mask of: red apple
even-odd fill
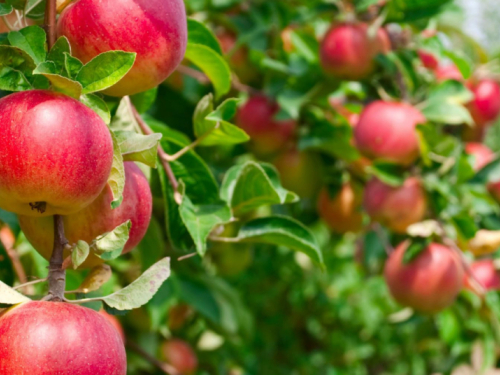
[[[426,122],[425,117],[415,108],[408,104],[392,102],[376,101],[367,106],[362,113],[358,123],[355,127],[354,132],[355,143],[361,152],[366,156],[370,158],[383,160],[403,165],[410,165],[419,157],[419,143],[417,133],[415,129],[416,125],[421,124]]]
[[[465,152],[470,155],[474,156],[474,170],[479,171],[488,164],[494,159],[494,155],[493,151],[486,146],[480,143],[470,142],[465,144]]]
[[[354,232],[358,232],[363,228],[362,201],[362,191],[351,183],[345,183],[336,196],[331,197],[327,188],[323,189],[320,194],[317,205],[317,209],[320,216],[330,228],[333,231],[339,233]]]
[[[452,64],[448,64],[450,65],[439,65],[435,71],[436,78],[438,82],[441,82],[447,80],[452,80],[463,81],[463,76],[459,69],[454,65]]]
[[[108,313],[104,310],[100,310],[99,313],[100,314],[114,327],[119,334],[123,342],[125,343],[126,339],[125,332],[122,325],[116,316],[112,315]]]
[[[273,162],[280,175],[283,187],[296,193],[302,198],[311,198],[315,196],[321,187],[322,180],[321,177],[321,159],[315,154],[303,151],[299,151],[295,149],[291,149],[280,154]]]
[[[223,29],[217,35],[221,48],[227,59],[231,68],[239,79],[245,83],[254,81],[258,76],[258,71],[251,65],[249,57],[248,48],[243,45],[237,45],[237,38],[235,34],[227,30]]]
[[[440,244],[432,243],[410,262],[405,264],[404,255],[410,243],[404,242],[397,247],[386,262],[384,273],[387,284],[392,295],[396,301],[403,305],[424,313],[436,313],[451,305],[463,287],[464,271],[458,256],[450,249]]]
[[[295,120],[280,120],[274,119],[280,109],[278,104],[263,96],[254,96],[247,101],[238,111],[236,119],[237,124],[251,137],[251,148],[253,152],[259,156],[268,156],[282,150],[293,137],[297,126]]]
[[[489,123],[497,119],[500,112],[500,87],[494,80],[483,80],[476,84],[469,84],[470,88],[474,95],[474,99],[469,103],[468,107],[477,126],[484,127]]]
[[[125,375],[127,366],[125,348],[119,334],[107,320],[98,313],[87,308],[67,303],[34,301],[15,306],[0,314],[0,373],[15,375]]]
[[[424,67],[425,67],[430,70],[434,70],[438,68],[439,62],[437,58],[434,54],[423,49],[419,49],[417,52],[422,63]]]
[[[148,181],[138,166],[131,162],[125,162],[126,180],[123,196],[123,201],[120,206],[115,209],[111,209],[112,195],[111,189],[108,185],[91,205],[75,214],[64,217],[65,235],[71,245],[79,240],[89,243],[100,235],[110,231],[127,220],[131,220],[131,226],[129,239],[124,248],[123,253],[129,252],[141,241],[147,230],[151,216],[152,208],[152,197]],[[20,216],[19,220],[21,228],[29,241],[40,254],[48,260],[51,255],[53,244],[53,221],[51,217],[38,218],[25,216]],[[103,261],[92,253],[81,267],[92,267],[103,262]],[[70,254],[65,253],[65,257]]]
[[[137,53],[135,64],[126,76],[119,82],[104,92],[109,95],[116,96],[131,95],[148,90],[160,84],[172,73],[183,59],[187,43],[187,25],[185,8],[183,0],[105,0],[78,0],[66,8],[61,14],[58,24],[58,35],[67,37],[71,45],[73,54],[85,64],[101,53],[114,50],[133,52]]]
[[[320,57],[323,68],[325,72],[341,79],[352,80],[360,80],[365,78],[371,74],[375,68],[375,58],[378,54],[390,51],[390,41],[386,31],[382,28],[379,29],[374,37],[370,38],[368,30],[368,25],[365,23],[344,23],[333,25],[323,39],[320,49]]]
[[[427,208],[427,201],[424,190],[419,180],[414,177],[407,178],[402,186],[394,187],[387,185],[375,178],[367,183],[364,193],[363,206],[370,217],[375,221],[379,222],[396,233],[405,233],[408,226],[423,220],[425,216]]]
[[[166,342],[162,345],[162,354],[166,361],[179,371],[182,375],[188,374],[192,374],[197,368],[198,364],[198,360],[196,355],[192,348],[187,343],[182,340],[178,339],[173,339]]]
[[[500,275],[494,264],[494,261],[491,259],[483,259],[485,260],[480,260],[473,263],[470,266],[471,271],[475,278],[487,291],[494,290],[500,290]],[[470,277],[466,275],[464,281],[465,279],[465,285],[468,289],[475,290],[471,285]]]
[[[72,214],[82,209],[95,200],[106,184],[111,168],[113,157],[113,146],[111,137],[107,126],[97,114],[81,103],[69,97],[49,91],[35,90],[16,93],[0,99],[0,137],[1,141],[0,164],[0,208],[20,214],[39,217],[58,214],[65,215]]]

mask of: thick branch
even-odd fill
[[[52,255],[50,259],[49,266],[48,282],[49,286],[49,293],[43,300],[56,301],[60,302],[65,300],[64,295],[66,283],[66,271],[62,268],[63,264],[63,256],[64,250],[68,242],[65,237],[64,228],[63,217],[59,215],[54,215],[54,243]]]
[[[47,41],[49,49],[55,44],[56,40],[56,26],[57,4],[57,0],[47,0],[45,11],[45,28],[47,35]]]

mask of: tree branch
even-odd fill
[[[61,302],[65,300],[64,295],[66,283],[66,271],[62,268],[63,262],[63,256],[64,250],[68,242],[65,237],[64,228],[63,217],[59,215],[54,215],[54,243],[52,255],[49,264],[49,271],[48,278],[49,290],[48,295],[42,300],[51,301],[56,301]]]
[[[57,0],[47,0],[46,4],[45,13],[45,19],[44,21],[45,25],[44,27],[47,34],[47,42],[49,51],[55,43],[57,35],[56,32],[56,27],[57,5]]]
[[[132,350],[138,354],[147,361],[168,375],[183,375],[169,364],[158,360],[148,353],[137,344],[127,339],[127,346]]]

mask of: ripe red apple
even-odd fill
[[[474,156],[474,170],[479,171],[488,164],[494,159],[494,155],[493,151],[486,146],[480,143],[470,142],[465,145],[465,152],[470,155]]]
[[[375,221],[379,222],[396,233],[405,233],[408,226],[423,220],[425,216],[427,208],[427,201],[424,190],[419,180],[414,177],[407,178],[402,186],[394,187],[387,185],[375,178],[369,181],[364,192],[363,206],[370,217]]]
[[[375,58],[378,54],[388,52],[391,48],[389,38],[385,29],[380,28],[374,37],[370,38],[368,31],[368,25],[365,23],[344,23],[333,25],[324,37],[320,49],[320,57],[323,68],[325,72],[341,79],[352,80],[360,80],[365,78],[371,74],[375,68]]]
[[[81,103],[69,97],[49,91],[33,90],[8,95],[0,100],[0,137],[1,141],[0,164],[0,208],[20,214],[39,217],[58,214],[65,215],[72,214],[86,207],[100,194],[108,179],[113,159],[113,149],[112,140],[107,126],[97,114]]]
[[[184,2],[180,0],[105,0],[77,0],[62,12],[58,22],[58,35],[67,37],[71,45],[73,54],[85,64],[101,53],[114,50],[133,52],[138,53],[133,67],[123,79],[112,87],[104,91],[107,95],[118,96],[131,95],[148,90],[160,84],[172,73],[183,59],[187,43],[187,23]]]
[[[452,80],[463,81],[463,76],[459,69],[453,64],[448,64],[450,65],[439,65],[435,71],[436,78],[438,82],[441,82],[447,80]]]
[[[500,276],[499,272],[496,268],[492,259],[485,259],[474,262],[470,266],[471,272],[479,283],[488,291],[493,290],[500,290]],[[465,285],[468,289],[475,290],[471,285],[470,277],[466,275],[464,279]]]
[[[424,67],[425,67],[430,70],[435,70],[439,67],[439,62],[437,58],[434,54],[423,49],[419,49],[417,52],[422,63]]]
[[[278,104],[263,96],[254,96],[247,101],[239,110],[236,118],[236,122],[251,138],[251,150],[259,156],[268,156],[276,153],[284,148],[289,141],[293,138],[297,125],[294,120],[280,120],[274,119],[280,109]]]
[[[323,189],[320,194],[317,205],[317,209],[320,216],[330,228],[333,231],[339,233],[354,232],[358,232],[363,228],[362,201],[362,191],[356,186],[351,183],[345,183],[335,197],[331,197],[327,188]]]
[[[497,119],[500,112],[500,86],[494,80],[482,80],[476,84],[472,83],[469,86],[474,95],[474,99],[469,103],[468,108],[477,126],[485,127],[489,123]]]
[[[410,243],[404,242],[397,247],[386,262],[384,273],[387,284],[392,295],[396,301],[403,305],[424,313],[436,313],[452,304],[463,287],[464,271],[458,256],[450,249],[440,244],[432,243],[428,246],[414,259],[410,263],[404,264],[404,254]]]
[[[198,360],[196,355],[191,346],[184,341],[179,339],[173,339],[164,343],[161,348],[164,359],[175,368],[183,375],[188,374],[192,374],[197,368],[198,364]]]
[[[419,145],[417,133],[415,129],[416,125],[427,122],[425,118],[417,109],[406,103],[375,101],[366,107],[361,114],[359,121],[354,130],[354,135],[355,143],[361,152],[368,157],[374,159],[379,159],[403,165],[410,165],[419,157]]]
[[[315,196],[320,189],[322,181],[321,176],[321,159],[315,154],[303,151],[299,151],[295,149],[291,149],[280,154],[273,162],[279,173],[283,187],[296,193],[302,198],[311,198]]]
[[[125,332],[122,325],[116,316],[112,315],[108,313],[104,310],[100,310],[99,313],[100,314],[114,327],[119,334],[123,342],[125,343],[126,339]]]
[[[65,234],[70,244],[76,243],[79,239],[89,243],[100,235],[113,230],[117,226],[131,219],[132,224],[129,235],[129,239],[124,248],[123,253],[129,252],[141,241],[147,230],[150,221],[152,209],[152,197],[148,181],[138,166],[131,162],[125,162],[126,180],[122,204],[115,209],[111,209],[112,195],[111,190],[108,185],[91,205],[75,214],[64,217]],[[40,254],[48,260],[51,256],[53,244],[53,221],[51,217],[38,218],[25,216],[19,216],[20,226],[29,241]],[[92,253],[81,267],[92,267],[103,262],[103,261]],[[65,257],[70,254],[65,253]]]
[[[125,375],[127,365],[124,345],[118,333],[108,321],[98,313],[87,308],[67,303],[34,301],[21,304],[4,311],[0,315],[0,373],[15,375],[47,375],[51,374],[64,375]]]

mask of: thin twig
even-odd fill
[[[392,245],[391,245],[382,229],[381,225],[378,223],[373,223],[372,228],[379,239],[385,250],[387,255],[390,256],[394,251],[394,249]]]
[[[49,51],[55,43],[57,38],[56,27],[57,5],[57,0],[48,0],[46,4],[45,13],[44,27],[47,34],[47,42]]]
[[[178,261],[182,261],[189,258],[196,256],[197,254],[198,253],[195,252],[182,256],[177,259]]]
[[[209,236],[209,240],[216,242],[235,243],[240,242],[241,240],[240,238],[234,237],[223,237],[213,236]]]
[[[47,278],[42,278],[44,279],[39,279],[24,283],[13,287],[13,289],[19,289],[34,285],[40,283],[45,282],[49,279]],[[33,289],[33,293],[25,292],[27,294],[33,294],[34,292],[34,290]]]
[[[160,144],[158,147],[158,155],[172,187],[174,191],[174,198],[177,203],[180,204],[182,199],[178,192],[179,184],[173,172],[169,162],[166,160],[169,156],[163,149]],[[125,97],[130,109],[142,132],[147,135],[153,134],[152,130],[149,126],[142,118],[133,104],[129,97]]]
[[[49,290],[48,295],[42,300],[51,301],[64,301],[64,294],[66,283],[66,271],[62,268],[63,262],[63,255],[65,247],[68,242],[65,237],[63,217],[60,215],[54,215],[54,244],[52,254],[49,263],[49,275],[48,273]]]
[[[137,353],[147,361],[162,371],[166,374],[171,375],[183,375],[178,371],[174,367],[167,363],[160,361],[148,353],[137,344],[127,339],[127,347]]]
[[[0,241],[12,263],[14,271],[21,284],[27,284],[28,280],[26,273],[22,264],[20,260],[19,255],[13,247],[15,238],[13,233],[8,226],[3,226],[0,230]],[[23,291],[27,294],[34,294],[34,289],[28,287]],[[5,238],[8,236],[10,238]]]

